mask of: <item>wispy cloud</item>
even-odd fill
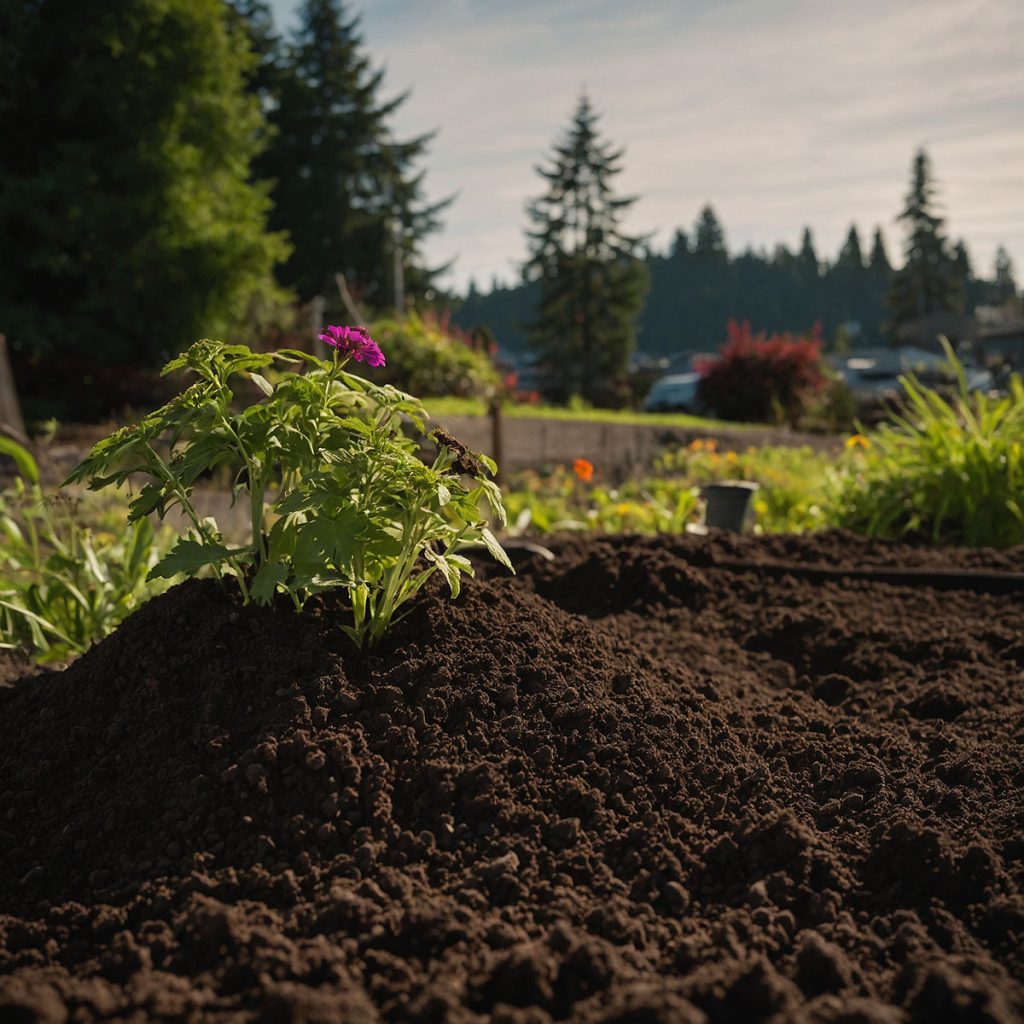
[[[820,252],[834,253],[852,220],[866,232],[881,223],[894,253],[901,239],[892,222],[905,193],[913,150],[920,143],[929,147],[952,234],[965,238],[978,266],[989,269],[997,243],[1006,243],[1024,277],[1024,5],[1015,0],[864,0],[856,5],[807,0],[642,0],[630,6],[608,0],[522,0],[514,5],[487,0],[368,0],[361,9],[364,40],[376,62],[385,65],[387,89],[412,92],[394,120],[398,135],[438,129],[427,163],[430,195],[457,194],[442,234],[430,242],[429,256],[440,264],[456,256],[454,282],[512,276],[524,255],[524,202],[541,188],[533,169],[565,127],[581,89],[590,93],[608,137],[627,148],[621,188],[639,196],[630,226],[665,242],[677,225],[689,226],[705,200],[716,205],[734,248],[796,242],[804,224],[812,226]],[[278,11],[285,15],[295,4],[278,0]]]

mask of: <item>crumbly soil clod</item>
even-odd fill
[[[1024,553],[945,555],[834,536],[760,541],[718,535],[702,538],[582,540],[560,545],[556,563],[528,562],[517,577],[471,580],[454,603],[433,583],[376,654],[358,654],[337,629],[338,611],[328,600],[304,614],[236,606],[211,582],[189,582],[156,599],[70,668],[0,687],[0,1020],[554,1022],[833,1022],[1020,1021],[1024,1012],[1024,708],[1019,651],[1024,600],[854,581],[820,584],[718,566],[728,560],[1022,567]]]

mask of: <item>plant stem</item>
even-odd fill
[[[181,505],[200,537],[208,543],[215,543],[208,530],[204,527],[180,482],[147,441],[145,446],[163,476],[165,482],[170,484]],[[233,556],[228,556],[227,561],[236,574],[244,605],[249,604],[249,595],[242,570]],[[224,579],[218,565],[212,564],[213,571],[218,580]]]

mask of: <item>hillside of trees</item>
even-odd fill
[[[805,330],[820,321],[824,336],[831,341],[845,334],[850,345],[881,345],[890,342],[887,327],[892,314],[888,299],[895,273],[881,230],[876,228],[866,244],[856,226],[851,226],[839,252],[830,256],[817,252],[811,228],[804,229],[801,248],[796,252],[781,244],[772,251],[729,252],[725,230],[710,204],[701,211],[692,231],[678,229],[667,251],[649,250],[644,259],[651,280],[645,306],[638,319],[637,349],[647,356],[661,356],[683,351],[714,351],[721,344],[728,319],[746,320],[765,331]],[[536,315],[539,291],[535,284],[527,282],[508,285],[497,283],[486,293],[471,286],[453,319],[463,327],[487,326],[509,353],[527,350],[528,326]],[[970,310],[982,303],[1005,301],[1005,272],[998,263],[990,277],[976,274],[963,241],[951,247],[951,272],[960,288],[963,308]]]

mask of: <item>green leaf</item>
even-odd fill
[[[330,518],[321,517],[296,527],[296,541],[293,559],[295,563],[307,569],[311,567],[326,568],[330,566],[347,567],[351,562],[356,544],[356,531],[360,523],[360,516],[352,509],[343,509]]]
[[[506,553],[492,532],[487,528],[481,529],[481,538],[489,553],[501,564],[514,573],[514,569]]]
[[[243,554],[244,550],[231,550],[223,545],[215,543],[203,543],[190,539],[179,539],[172,550],[159,561],[149,572],[148,579],[171,578],[179,574],[193,575],[206,566],[218,564],[237,554]]]
[[[149,559],[154,539],[154,533],[152,525],[147,518],[141,518],[132,526],[132,538],[129,551],[128,570],[131,577],[136,577]]]
[[[165,513],[168,494],[165,487],[162,483],[149,483],[142,488],[138,496],[129,504],[129,521],[136,522],[145,521],[145,517],[155,511],[162,520]]]
[[[6,455],[12,459],[20,474],[32,484],[38,484],[40,480],[38,465],[33,457],[26,448],[6,436],[0,435],[0,454]]]
[[[288,578],[289,570],[287,566],[280,563],[265,562],[255,574],[250,587],[250,594],[256,603],[262,605],[271,605],[278,586],[284,584]]]

